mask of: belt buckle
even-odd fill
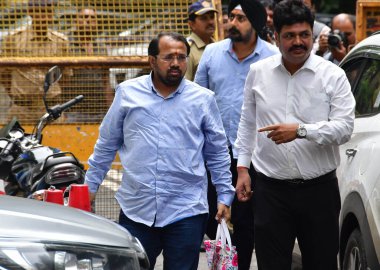
[[[303,179],[291,179],[287,180],[287,182],[293,185],[297,186],[305,183],[305,180]]]

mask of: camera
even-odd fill
[[[275,39],[273,31],[267,26],[264,26],[261,32],[261,35],[260,36],[263,40],[268,41],[274,41]],[[270,40],[267,39],[269,38]]]
[[[338,48],[341,41],[343,44],[346,48],[348,45],[348,43],[346,35],[342,32],[338,30],[335,30],[331,33],[329,33],[328,38],[328,44],[331,48],[332,47]]]

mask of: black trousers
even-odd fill
[[[252,201],[246,202],[238,202],[236,194],[231,207],[231,222],[233,225],[232,242],[236,247],[238,255],[238,264],[239,270],[249,270],[251,262],[254,245],[254,225]],[[215,216],[217,212],[217,197],[215,189],[211,182],[209,174],[208,179],[209,183],[208,188],[209,217],[206,232],[207,236],[211,239],[215,239],[217,227],[217,223],[215,219]],[[235,188],[237,179],[237,160],[232,158],[232,151],[230,151],[231,159],[231,163],[232,183]],[[250,172],[252,181],[255,177],[254,176],[255,172],[251,166]]]
[[[337,270],[337,258],[339,243],[339,223],[340,201],[339,189],[335,171],[333,172],[304,184],[290,184],[284,181],[266,177],[265,175],[257,173],[253,198],[255,205],[254,209],[255,221],[255,247],[258,266],[258,270],[291,270],[292,252],[296,238],[297,238],[302,257],[303,270]]]

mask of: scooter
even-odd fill
[[[56,148],[42,145],[42,131],[46,126],[60,117],[63,112],[84,99],[80,95],[65,103],[49,108],[46,99],[46,95],[51,85],[58,81],[62,77],[62,72],[58,66],[53,66],[47,73],[45,77],[43,101],[47,112],[40,118],[32,133],[27,134],[17,120],[13,119],[4,127],[0,131],[0,180],[5,181],[5,193],[9,195],[20,196],[34,198],[38,192],[49,188],[53,186],[57,189],[65,190],[70,184],[81,184],[84,182],[85,168],[71,152],[63,152]]]

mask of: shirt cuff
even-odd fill
[[[251,156],[241,155],[239,155],[237,165],[237,167],[243,167],[250,168],[251,158]]]
[[[319,128],[317,124],[305,124],[304,126],[307,131],[307,134],[306,139],[310,140],[311,141],[316,141],[319,135],[318,131],[318,127]]]
[[[99,186],[98,184],[93,182],[85,181],[85,184],[87,184],[89,189],[89,192],[92,193],[96,193],[98,190]]]
[[[233,200],[235,196],[235,190],[233,190],[233,191],[227,194],[222,194],[217,196],[218,200],[217,198],[218,203],[221,203],[228,206],[231,206]]]

